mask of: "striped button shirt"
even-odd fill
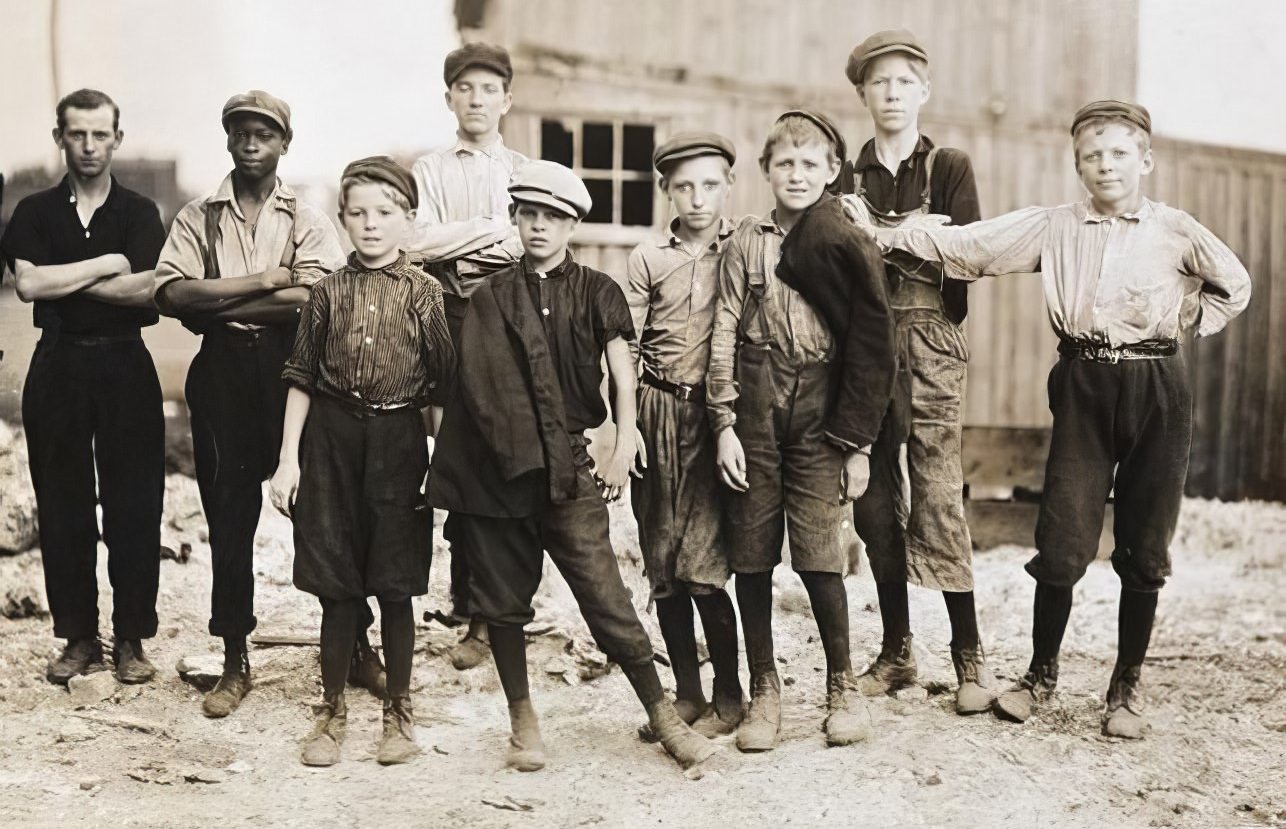
[[[353,253],[346,265],[315,284],[303,311],[291,358],[286,362],[282,378],[312,393],[323,393],[367,408],[395,408],[407,405],[443,404],[454,364],[454,352],[443,312],[442,288],[437,281],[409,263],[405,253],[393,264],[377,269],[366,268]]]

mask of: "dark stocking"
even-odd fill
[[[1155,592],[1143,592],[1122,588],[1119,608],[1118,653],[1117,664],[1122,667],[1142,666],[1150,640],[1159,593]]]
[[[320,656],[324,694],[328,697],[336,696],[344,691],[359,622],[363,614],[365,600],[340,600],[321,598],[322,612]]]
[[[493,658],[507,701],[511,704],[529,697],[525,636],[523,626],[488,624],[488,631]]]
[[[736,575],[735,588],[745,642],[748,666],[752,677],[775,672],[775,666],[772,633],[772,572],[740,573]]]
[[[909,600],[906,580],[900,580],[892,582],[877,583],[876,587],[883,629],[882,650],[896,653],[901,650],[903,642],[910,633],[909,612]]]
[[[837,573],[811,572],[800,572],[799,575],[809,595],[811,605],[825,652],[828,676],[834,676],[851,671],[850,656],[849,625],[847,599],[842,576]]]
[[[638,698],[646,709],[664,699],[664,694],[654,662],[650,660],[633,665],[621,665],[622,669],[635,691]]]
[[[1071,586],[1059,586],[1038,582],[1035,593],[1033,628],[1033,666],[1049,664],[1057,660],[1070,614],[1072,604],[1073,590]]]
[[[412,602],[409,598],[393,601],[380,600],[381,635],[386,665],[387,688],[389,697],[395,699],[408,696],[411,675],[415,638],[415,632]],[[369,610],[363,601],[363,608]]]
[[[955,650],[971,650],[979,647],[980,639],[977,624],[974,592],[943,592],[952,631],[951,647]]]
[[[683,588],[676,586],[673,595],[655,600],[661,632],[667,648],[676,687],[676,698],[698,703],[700,709],[704,709],[706,704],[700,678],[694,624],[692,600]]]
[[[692,596],[701,621],[714,671],[714,696],[717,703],[721,698],[738,703],[742,697],[738,668],[738,645],[735,610],[726,590],[720,589],[710,593]]]

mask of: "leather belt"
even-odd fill
[[[1061,356],[1094,362],[1112,364],[1125,360],[1134,360],[1157,359],[1174,355],[1178,352],[1178,342],[1174,339],[1154,339],[1115,347],[1105,344],[1079,340],[1061,339],[1057,350]]]
[[[133,332],[124,334],[110,335],[84,335],[65,333],[57,333],[48,338],[53,342],[57,342],[80,346],[98,346],[142,341],[140,332]]]
[[[643,371],[642,380],[644,384],[668,393],[685,402],[704,402],[705,396],[705,383],[694,384],[673,383],[657,377],[648,371]]]

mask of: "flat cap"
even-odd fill
[[[657,171],[663,174],[671,166],[680,160],[707,155],[718,155],[726,159],[729,165],[735,164],[736,156],[735,147],[729,139],[714,132],[702,131],[685,131],[674,135],[655,149],[652,158],[652,162]]]
[[[864,40],[853,49],[847,61],[846,74],[853,86],[861,85],[868,64],[876,57],[895,52],[902,52],[914,57],[929,62],[928,54],[913,33],[904,29],[879,31]]]
[[[592,206],[592,199],[583,181],[568,168],[555,162],[543,160],[532,160],[520,167],[512,176],[508,189],[511,198],[516,202],[525,202],[538,204],[553,208],[577,219],[583,219],[589,212]]]
[[[367,157],[351,162],[345,168],[341,177],[341,182],[345,179],[356,176],[365,176],[390,185],[406,198],[412,210],[417,209],[418,205],[417,189],[410,173],[393,159],[385,155]]]
[[[490,70],[503,77],[506,83],[512,82],[513,70],[509,54],[502,46],[473,41],[448,54],[444,62],[444,80],[447,87],[451,86],[454,82],[466,69],[476,66]]]
[[[801,117],[813,123],[826,136],[833,145],[841,165],[847,160],[846,149],[846,143],[838,128],[831,119],[822,113],[814,110],[794,109],[782,113],[775,121],[780,122],[789,117]]]
[[[284,101],[262,90],[251,90],[247,92],[234,95],[224,104],[221,121],[226,133],[229,129],[229,122],[232,116],[239,113],[257,114],[268,118],[278,124],[289,138],[292,134],[290,106]]]
[[[1070,132],[1074,136],[1082,123],[1095,118],[1106,118],[1127,121],[1150,135],[1152,130],[1150,115],[1146,108],[1137,104],[1109,99],[1091,102],[1079,109],[1073,117]]]

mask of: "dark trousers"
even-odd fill
[[[1115,491],[1113,565],[1126,590],[1159,591],[1171,570],[1169,545],[1177,524],[1187,469],[1192,426],[1191,395],[1183,352],[1171,356],[1107,364],[1062,357],[1049,374],[1048,393],[1054,424],[1036,535],[1037,554],[1025,567],[1036,580],[1056,586],[1074,586],[1096,556],[1108,494]]]
[[[449,593],[452,604],[452,616],[462,621],[470,618],[469,604],[470,598],[470,574],[469,565],[470,555],[465,547],[466,542],[458,535],[453,517],[449,515],[443,525],[444,540],[448,541],[451,553],[449,571],[450,576]],[[443,292],[444,312],[453,343],[459,343],[460,328],[468,308],[468,299],[460,297],[448,292]]]
[[[631,594],[623,583],[609,537],[609,512],[591,478],[586,457],[578,473],[579,498],[565,503],[548,505],[542,514],[521,518],[500,518],[454,513],[454,533],[464,541],[470,556],[471,613],[494,625],[522,626],[533,619],[532,601],[541,580],[545,550],[563,575],[599,648],[613,661],[624,666],[650,663],[653,653],[650,640],[631,602]]]
[[[206,334],[187,374],[186,393],[191,419],[197,480],[207,521],[212,561],[211,636],[238,638],[247,636],[257,625],[253,610],[253,544],[262,505],[261,485],[275,469],[280,447],[287,385],[280,376],[292,345],[294,331],[284,328],[267,328],[249,332],[215,329]]]
[[[99,532],[95,509],[95,474],[103,513],[102,537],[108,549],[108,573],[113,592],[112,622],[116,640],[154,637],[157,629],[156,601],[159,575],[160,526],[164,488],[164,422],[161,393],[153,361],[141,338],[90,345],[75,338],[46,334],[36,347],[23,391],[22,412],[39,517],[39,532],[47,595],[57,638],[88,638],[98,635],[96,563]]]

